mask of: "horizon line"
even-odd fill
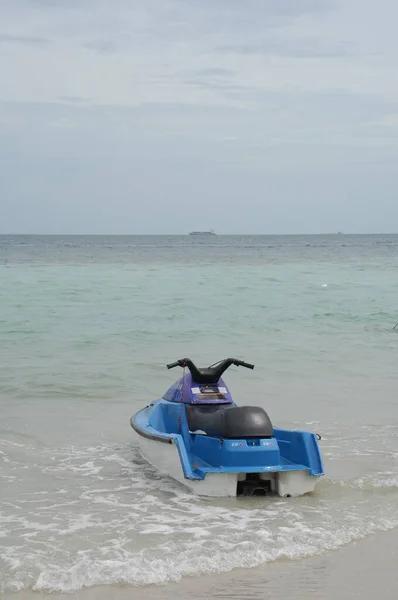
[[[162,237],[166,236],[179,237],[189,237],[190,233],[103,233],[49,233],[29,232],[31,233],[0,232],[0,236],[5,237],[5,236],[26,237],[31,236],[54,237],[78,237],[155,237]],[[277,237],[300,236],[350,236],[389,235],[398,235],[398,232],[389,232],[329,232],[307,233],[302,232],[290,233],[229,233],[216,233],[214,237],[242,236],[261,237]]]

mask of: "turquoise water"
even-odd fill
[[[265,568],[267,562],[286,557],[297,559],[348,544],[371,533],[398,526],[398,427],[397,390],[398,310],[398,236],[344,236],[237,237],[217,236],[210,240],[185,237],[0,237],[0,407],[0,473],[3,479],[0,500],[0,592],[27,589],[76,591],[95,585],[166,583],[190,575],[222,572],[241,567]],[[178,374],[166,371],[165,363],[186,355],[204,366],[229,355],[255,363],[255,371],[230,370],[226,378],[238,403],[263,405],[276,425],[305,428],[321,433],[326,475],[314,496],[297,499],[193,500],[184,488],[158,474],[139,457],[129,419],[132,413],[163,393]]]

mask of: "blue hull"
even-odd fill
[[[177,447],[183,479],[197,481],[204,480],[208,474],[225,474],[230,473],[253,474],[305,472],[311,477],[318,478],[324,474],[323,464],[316,434],[303,431],[286,430],[274,428],[272,437],[256,438],[226,439],[189,430],[185,404],[159,399],[147,407],[137,412],[130,420],[132,428],[143,438],[158,444],[158,452],[162,452],[161,444],[172,444]]]

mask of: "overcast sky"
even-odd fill
[[[387,232],[398,231],[398,2],[392,0],[165,0],[0,0],[0,233],[185,233],[191,230],[212,228],[221,233]]]

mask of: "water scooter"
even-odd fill
[[[168,389],[164,395],[133,415],[130,420],[131,426],[138,436],[139,447],[143,457],[162,473],[167,475],[186,486],[196,495],[214,497],[226,497],[275,494],[282,497],[293,497],[313,492],[317,483],[324,472],[317,434],[304,431],[275,428],[264,408],[257,406],[237,406],[221,376],[232,365],[253,369],[254,365],[230,357],[205,368],[199,368],[187,357],[167,365],[168,370],[179,366],[184,369],[184,374]]]

